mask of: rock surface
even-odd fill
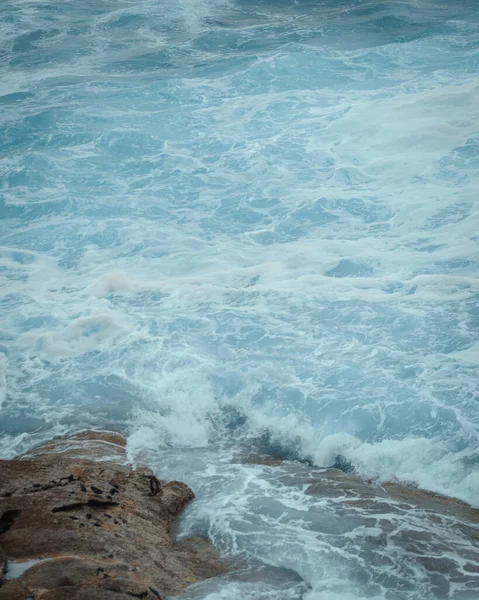
[[[346,556],[357,565],[368,565],[367,573],[375,568],[377,580],[384,589],[387,598],[439,598],[459,600],[477,600],[479,596],[479,510],[459,500],[396,482],[380,482],[364,479],[353,473],[347,473],[334,468],[321,469],[295,462],[280,461],[265,457],[249,456],[244,462],[259,465],[271,485],[300,490],[305,496],[301,518],[304,528],[317,533],[323,545]]]
[[[161,482],[147,469],[133,469],[127,464],[124,438],[112,432],[86,432],[51,442],[14,460],[0,461],[0,600],[129,600],[133,598],[156,599],[179,593],[189,585],[224,572],[226,568],[206,540],[175,541],[172,534],[177,516],[195,494],[182,482]]]

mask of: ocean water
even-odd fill
[[[188,597],[216,599],[403,600],[479,597],[479,588],[435,587],[427,571],[407,572],[408,559],[386,545],[381,554],[394,556],[387,565],[359,551],[377,530],[351,526],[344,546],[344,520],[330,519],[334,505],[321,512],[300,485],[287,487],[265,466],[245,464],[238,457],[258,453],[320,467],[335,465],[381,481],[399,480],[479,505],[479,9],[478,0],[108,0],[2,0],[0,12],[0,455],[8,458],[55,435],[87,427],[112,428],[128,434],[131,459],[147,461],[161,477],[179,478],[193,485],[198,497],[183,519],[180,535],[209,534],[222,552],[256,566],[244,580],[224,578],[195,588]]]

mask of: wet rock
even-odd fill
[[[321,470],[312,471],[312,479],[306,490],[306,494],[328,496],[340,496],[348,498],[350,506],[363,504],[371,510],[383,510],[385,506],[389,507],[394,506],[397,510],[418,509],[426,510],[429,514],[448,515],[472,524],[479,522],[479,510],[457,499],[403,484],[390,482],[380,484],[372,480],[365,480],[354,474],[341,471],[337,469],[329,468]]]
[[[318,469],[298,462],[280,462],[249,456],[247,462],[263,469],[263,476],[275,485],[287,486],[301,491],[305,498],[301,518],[310,532],[314,530],[325,545],[351,557],[359,564],[373,565],[380,575],[378,579],[393,599],[398,591],[425,589],[424,597],[474,600],[479,597],[479,510],[459,500],[396,482],[381,483],[333,468]]]
[[[0,600],[23,600],[28,597],[37,600],[97,599],[112,600],[139,598],[158,598],[179,593],[188,585],[224,572],[226,568],[207,541],[175,542],[172,534],[177,516],[194,495],[191,489],[181,482],[162,482],[148,469],[133,470],[127,463],[124,438],[112,432],[87,432],[51,442],[16,459],[0,463],[0,566],[5,565],[0,584]],[[9,578],[9,571],[22,573],[14,578]],[[29,566],[22,572],[21,565],[24,561]]]
[[[0,581],[1,581],[5,572],[6,568],[6,557],[5,553],[1,547],[0,548]]]

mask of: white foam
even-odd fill
[[[5,7],[14,9],[16,24],[0,19],[7,55],[3,64],[1,125],[7,150],[0,158],[3,200],[0,224],[1,329],[0,352],[1,455],[11,456],[44,439],[78,427],[128,428],[130,456],[156,461],[174,477],[190,480],[201,496],[213,474],[230,482],[226,457],[245,448],[308,459],[323,467],[342,457],[365,476],[406,481],[477,504],[479,483],[476,471],[479,434],[477,416],[478,178],[477,25],[464,7],[405,2],[357,7],[330,2],[283,5],[222,0],[174,0],[166,14],[157,0],[142,0],[127,6],[102,3],[92,12],[86,5],[72,11],[67,2],[50,11],[36,2],[6,0]],[[271,491],[255,471],[230,471],[239,489],[223,490],[204,514],[218,543],[255,548],[250,554],[281,567],[288,562],[312,588],[308,591],[290,581],[285,588],[236,581],[200,594],[349,599],[353,583],[338,572],[348,558],[341,554],[320,577],[308,571],[309,562],[319,565],[324,547],[303,525],[284,527],[288,551],[271,555],[255,530],[236,535],[235,515],[254,513],[255,501]],[[305,498],[281,489],[282,509],[304,514]],[[265,522],[280,536],[276,521],[265,513]],[[358,545],[368,531],[359,530]]]
[[[40,329],[33,332],[26,332],[20,336],[19,342],[22,346],[30,348],[35,354],[53,361],[57,361],[95,351],[106,349],[112,344],[119,344],[127,339],[130,343],[134,340],[142,339],[142,333],[136,329],[134,325],[120,313],[110,310],[73,319],[59,331],[44,330]]]
[[[388,439],[381,442],[366,443],[353,436],[345,434],[337,434],[325,437],[312,452],[315,462],[322,465],[333,464],[338,455],[343,456],[353,464],[361,475],[367,478],[378,478],[382,481],[401,481],[417,485],[423,489],[430,490],[449,496],[455,496],[478,508],[479,477],[477,472],[467,465],[468,450],[462,453],[454,452],[444,441],[411,436],[405,439],[397,440]]]

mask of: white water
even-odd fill
[[[415,1],[383,2],[342,0],[318,2],[177,1],[168,5],[154,0],[44,3],[6,0],[0,9],[0,278],[0,453],[9,457],[53,435],[83,427],[112,427],[128,433],[131,456],[147,455],[160,473],[216,490],[215,502],[233,502],[222,484],[215,488],[210,479],[221,463],[234,449],[311,460],[315,465],[348,464],[366,476],[407,481],[478,505],[479,295],[479,80],[478,76],[479,14],[476,2]],[[311,575],[301,574],[320,599],[376,598],[369,587],[360,593],[346,576],[322,593]],[[256,583],[244,597],[270,597]],[[284,581],[284,599],[302,593]],[[397,598],[427,598],[419,589]],[[161,467],[165,455],[174,457],[166,474]],[[251,530],[250,549],[262,542]],[[198,455],[204,463],[199,471],[190,457]],[[226,586],[218,599],[237,594]],[[276,544],[286,544],[278,527]]]

